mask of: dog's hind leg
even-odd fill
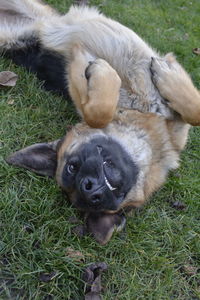
[[[68,94],[66,78],[66,61],[64,57],[52,50],[51,51],[42,46],[40,40],[39,32],[42,25],[47,18],[59,18],[57,14],[48,6],[36,1],[26,0],[0,0],[0,54],[12,60],[16,64],[24,67],[30,71],[34,72],[41,81],[46,90],[50,90],[65,96],[68,97]]]
[[[36,0],[1,0],[0,3],[0,10],[9,11],[11,11],[23,15],[21,16],[27,17],[33,19],[39,19],[48,17],[52,17],[58,15],[58,14],[53,8],[48,5],[44,4],[40,1]]]
[[[39,22],[46,20],[47,16],[49,18],[57,17],[59,15],[51,7],[43,4],[36,0],[1,0],[0,3],[0,50],[5,51],[9,49],[18,49],[26,47],[28,41],[34,36],[38,35],[37,31],[39,30]]]
[[[194,86],[191,79],[187,73],[183,68],[176,60],[172,54],[168,54],[165,58],[153,58],[151,66],[152,76],[154,82],[163,98],[169,101],[169,106],[175,111],[179,113],[183,121],[190,124],[194,126],[200,126],[200,94],[198,90]]]
[[[35,27],[32,20],[28,18],[22,16],[8,11],[0,11],[0,52],[5,52],[11,49],[17,49],[24,48],[27,44],[27,40],[30,40],[30,37],[33,37],[34,33],[34,29]]]
[[[69,91],[74,102],[78,110],[84,119],[91,127],[100,128],[104,127],[112,120],[115,113],[119,97],[119,90],[121,85],[121,81],[116,71],[103,59],[96,59],[88,53],[83,51],[77,46],[75,46],[73,52],[73,59],[69,67],[68,71]]]

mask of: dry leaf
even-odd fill
[[[191,265],[192,264],[186,264],[188,265],[184,265],[182,268],[182,270],[186,275],[193,276],[191,275],[196,275],[197,273],[198,268]]]
[[[57,274],[56,272],[52,272],[50,273],[41,273],[39,276],[39,280],[43,282],[48,282],[52,280]]]
[[[77,236],[81,238],[82,237],[86,235],[87,233],[87,231],[84,225],[79,225],[75,226],[72,230],[73,233],[77,235]]]
[[[72,249],[74,248],[69,247],[66,249],[66,253],[67,257],[74,259],[76,261],[80,262],[85,260],[85,258],[83,254],[79,251],[77,250]]]
[[[85,295],[85,300],[101,300],[102,299],[100,295],[98,293],[92,292],[90,292]]]
[[[71,216],[70,218],[69,216],[68,222],[71,224],[75,224],[79,223],[79,219],[77,217],[73,216]]]
[[[13,72],[7,71],[3,71],[1,72],[0,73],[0,86],[7,86],[12,87],[16,85],[16,80],[17,82],[18,76]]]
[[[182,210],[186,209],[186,204],[185,204],[180,201],[176,201],[172,203],[172,207],[178,210]]]
[[[24,224],[23,230],[27,232],[28,233],[33,233],[34,230],[33,229],[31,225],[27,224],[25,226]]]
[[[98,262],[100,263],[94,263],[88,266],[84,271],[83,275],[83,279],[86,284],[86,289],[85,300],[100,300],[102,299],[100,295],[101,289],[102,291],[101,280],[101,273],[106,270],[107,270],[108,267],[106,263],[102,262]]]
[[[194,54],[199,55],[200,55],[200,48],[194,48],[193,51]]]
[[[10,99],[7,103],[7,104],[12,105],[14,104],[14,99]]]
[[[189,38],[189,34],[187,33],[185,33],[183,37],[184,40],[188,40]]]

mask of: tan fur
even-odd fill
[[[61,16],[49,6],[37,0],[0,0],[0,10],[5,12],[9,10],[15,13],[14,24],[9,17],[9,22],[5,22],[5,18],[1,18],[0,23],[1,32],[0,37],[0,49],[20,48],[24,46],[26,37],[37,36],[45,47],[61,53],[65,56],[67,60],[73,61],[74,66],[77,65],[78,56],[74,57],[74,50],[79,44],[85,56],[85,63],[90,60],[94,61],[99,58],[105,60],[103,74],[106,71],[118,74],[122,82],[122,92],[119,100],[120,106],[139,110],[142,112],[153,112],[162,115],[168,119],[174,120],[174,111],[180,113],[184,121],[192,125],[200,125],[200,98],[199,93],[193,85],[189,76],[182,67],[171,54],[162,57],[146,43],[134,32],[121,24],[106,17],[98,12],[97,8],[90,8],[85,6],[79,7],[72,6],[66,15]],[[90,96],[93,100],[88,101],[80,111],[91,126],[96,127],[104,127],[113,117],[117,101],[118,87],[117,81],[111,82],[112,76],[109,76],[110,90],[100,97],[97,91]],[[158,88],[158,91],[152,82],[150,69],[151,57],[154,58],[154,67],[156,70],[156,64],[161,64],[160,71],[159,80],[155,82]],[[80,96],[77,92],[77,87],[73,86],[69,87],[78,109],[80,105]],[[100,81],[100,73],[99,71],[98,81],[100,85],[108,84],[102,77]],[[165,98],[169,101],[169,105],[165,102]],[[129,96],[131,101],[126,101]],[[15,19],[18,13],[19,18]],[[105,66],[108,63],[111,67]],[[94,76],[93,80],[97,81]],[[99,110],[99,114],[95,113]]]
[[[73,52],[73,59],[68,71],[69,89],[71,95],[78,110],[81,114],[85,121],[92,127],[98,128],[102,128],[106,126],[113,118],[114,113],[115,113],[119,97],[119,92],[121,81],[116,71],[104,60],[100,59],[96,59],[91,66],[88,72],[92,75],[87,82],[85,75],[85,71],[88,66],[88,61],[86,58],[86,54],[78,47],[74,47]]]
[[[198,90],[194,86],[189,75],[185,71],[175,59],[173,55],[170,54],[166,56],[166,60],[160,59],[155,59],[153,62],[153,68],[156,73],[154,77],[154,81],[160,92],[163,97],[169,101],[169,106],[174,110],[179,113],[184,121],[194,126],[200,126],[200,94]]]
[[[48,7],[35,0],[0,0],[0,9],[9,9],[24,17],[17,21],[15,27],[5,22],[1,25],[0,48],[6,49],[23,47],[24,41],[20,40],[21,36],[27,37],[36,34],[44,46],[60,53],[70,62],[66,72],[68,77],[70,93],[77,109],[83,118],[83,122],[75,126],[66,136],[58,152],[58,161],[56,175],[56,179],[59,185],[64,188],[62,176],[63,170],[66,163],[66,155],[74,153],[85,143],[96,136],[111,137],[122,146],[139,168],[137,182],[130,190],[121,204],[117,211],[107,212],[112,214],[129,207],[140,207],[165,181],[169,171],[178,167],[180,152],[186,144],[190,125],[200,125],[200,94],[194,86],[189,76],[171,53],[162,57],[145,43],[136,33],[99,13],[95,8],[81,7],[71,7],[67,15],[61,16]],[[76,205],[76,191],[72,189],[69,194],[72,203]],[[88,80],[85,76],[86,71],[89,75]]]
[[[123,147],[129,153],[140,168],[137,185],[133,187],[122,204],[119,209],[129,206],[137,207],[141,206],[150,195],[163,184],[170,169],[174,169],[178,167],[179,153],[176,148],[172,143],[166,120],[164,118],[151,113],[145,114],[131,110],[118,110],[113,121],[105,128],[101,130],[91,128],[85,124],[77,124],[71,133],[67,135],[58,153],[59,162],[57,170],[57,180],[59,185],[63,187],[61,176],[65,162],[66,154],[76,152],[80,145],[87,142],[96,135],[110,136],[120,143]]]

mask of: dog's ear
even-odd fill
[[[53,142],[47,143],[38,143],[25,148],[18,151],[9,156],[6,160],[7,163],[30,170],[38,174],[51,177],[54,177],[55,175],[57,164],[57,153],[58,149],[62,143],[62,139]]]
[[[86,221],[86,226],[89,233],[94,237],[96,241],[102,245],[105,245],[111,238],[115,230],[117,232],[122,230],[125,226],[126,222],[125,216],[116,214],[99,213],[92,213],[87,216]]]

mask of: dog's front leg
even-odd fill
[[[68,73],[69,91],[76,106],[83,118],[91,127],[99,128],[103,128],[112,120],[115,113],[119,97],[119,91],[121,84],[121,80],[115,70],[103,59],[96,59],[86,52],[76,46],[73,51],[73,59],[69,66]]]
[[[194,86],[188,74],[187,73],[176,60],[172,54],[167,54],[163,59],[157,58],[152,58],[151,70],[152,72],[152,78],[159,91],[164,98],[169,101],[169,106],[174,110],[179,113],[184,121],[194,126],[200,126],[200,94],[198,90]]]

